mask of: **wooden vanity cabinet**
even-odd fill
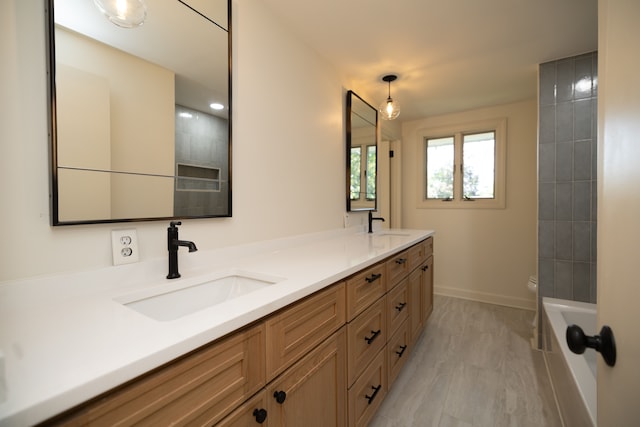
[[[367,426],[401,370],[433,307],[433,239],[429,238],[407,249],[284,308],[244,328],[173,361],[46,422],[45,425],[138,426],[173,425],[236,427],[257,425],[305,427],[346,426]]]

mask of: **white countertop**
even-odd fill
[[[167,280],[167,259],[158,259],[86,272],[0,283],[0,426],[33,425],[100,394],[319,290],[416,243],[435,233],[423,230],[383,230],[370,234],[349,229],[318,233],[222,249],[189,253],[182,248],[179,253],[181,279]],[[113,300],[164,285],[198,280],[209,275],[244,271],[282,278],[277,284],[170,321],[156,321]]]

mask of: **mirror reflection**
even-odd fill
[[[347,96],[347,173],[348,180],[347,187],[347,211],[376,210],[376,183],[377,161],[377,110],[352,91],[348,91]]]
[[[147,16],[143,25],[130,29],[117,26],[108,20],[91,0],[48,0],[49,16],[52,133],[52,221],[53,225],[156,219],[231,216],[230,159],[230,130],[229,1],[225,0],[146,0]],[[222,109],[212,109],[218,103]]]

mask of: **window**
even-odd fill
[[[355,146],[351,148],[351,162],[350,197],[352,201],[361,200],[362,195],[368,201],[375,200],[376,195],[375,191],[376,175],[376,145],[366,145],[366,157],[362,157],[362,152],[363,146]],[[364,194],[362,187],[363,181],[365,183]]]
[[[419,207],[428,208],[504,208],[505,179],[506,119],[500,119],[452,127],[433,129],[424,129],[419,132],[422,142],[419,146],[421,151],[419,155],[422,160],[423,181],[420,194]]]

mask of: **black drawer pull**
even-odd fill
[[[381,331],[380,329],[376,331],[373,331],[372,329],[371,333],[374,334],[370,337],[365,337],[365,341],[367,341],[367,344],[370,344],[380,335]]]
[[[367,395],[365,395],[365,397],[368,401],[369,406],[373,401],[381,388],[381,384],[376,387],[375,386],[371,386],[371,387],[374,391],[371,396]]]
[[[257,423],[262,424],[266,420],[267,416],[267,411],[264,409],[256,409],[253,411],[253,415],[255,418]]]
[[[382,277],[382,274],[378,273],[379,274],[373,274],[370,276],[365,278],[366,282],[371,283],[377,280]]]
[[[407,259],[405,258],[399,258],[395,260],[395,263],[401,265],[406,263]]]
[[[273,395],[277,403],[282,404],[286,399],[286,392],[282,391],[275,391]]]
[[[398,305],[394,308],[399,312],[401,312],[405,307],[407,303],[405,302],[400,302],[402,303],[398,303]]]
[[[428,270],[429,269],[429,265],[426,265],[422,267],[421,270],[424,271]]]
[[[400,346],[401,351],[396,351],[396,353],[398,356],[398,358],[401,358],[407,348],[407,345],[402,345],[404,346]]]

